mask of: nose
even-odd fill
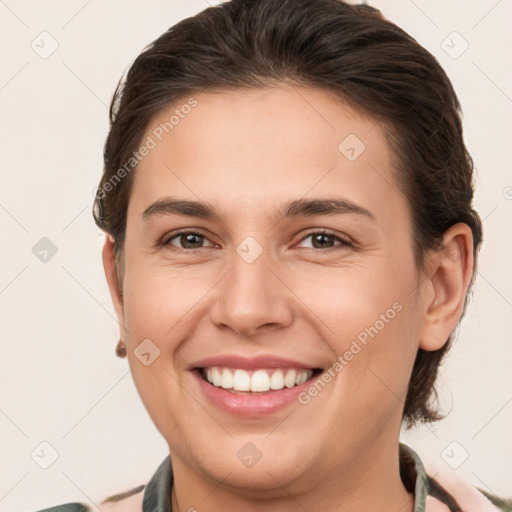
[[[290,325],[293,319],[293,310],[292,306],[293,294],[280,277],[278,269],[264,250],[258,258],[251,262],[234,252],[231,271],[224,277],[216,288],[216,296],[210,310],[210,318],[217,327],[225,330],[229,329],[241,336],[251,337],[269,329],[276,329],[285,327]]]

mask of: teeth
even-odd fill
[[[203,375],[205,375],[207,381],[215,386],[236,391],[249,392],[267,392],[271,390],[280,390],[284,388],[290,388],[303,383],[310,379],[313,373],[313,370],[291,369],[261,369],[251,372],[240,369],[234,369],[215,367],[211,367],[203,370]]]
[[[296,375],[297,375],[295,371],[296,370],[289,370],[286,374],[284,381],[285,386],[289,388],[293,387],[295,385]]]
[[[249,374],[243,370],[239,369],[234,372],[233,381],[233,389],[240,391],[249,391],[251,386],[251,378]]]
[[[278,390],[284,388],[284,376],[282,371],[280,370],[275,370],[271,376],[270,381],[270,388],[273,390]]]
[[[217,386],[217,387],[221,386],[222,378],[222,377],[218,367],[213,367],[212,370],[212,381],[213,385]]]
[[[250,390],[254,392],[264,392],[270,390],[270,378],[265,370],[258,370],[254,372],[251,378],[251,383]]]
[[[221,387],[225,389],[231,389],[233,386],[233,375],[229,370],[225,369],[222,372],[222,374]]]
[[[298,372],[297,375],[295,382],[296,385],[300,385],[301,384],[307,380],[307,374],[306,374],[303,372]]]

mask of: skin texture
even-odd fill
[[[137,389],[151,417],[169,445],[175,476],[174,508],[185,511],[192,507],[201,512],[220,510],[272,511],[311,510],[413,511],[413,500],[401,483],[398,470],[398,441],[404,400],[417,348],[434,350],[442,346],[459,321],[473,266],[471,230],[465,224],[457,224],[444,234],[445,249],[427,254],[424,273],[414,265],[410,210],[394,179],[391,153],[380,124],[320,90],[284,85],[270,88],[195,94],[197,106],[138,164],[128,209],[122,283],[117,283],[111,238],[107,237],[103,253],[105,271]],[[187,367],[199,359],[222,354],[271,355],[293,358],[327,370],[364,329],[374,325],[395,303],[402,307],[307,406],[297,402],[263,418],[239,418],[218,409],[205,397]],[[356,213],[278,219],[276,210],[292,199],[345,198],[369,210],[375,219]],[[211,203],[220,219],[161,215],[145,220],[141,214],[158,199],[170,197]],[[149,366],[142,365],[133,352],[148,337],[160,349],[160,356]],[[359,157],[351,162],[337,147],[351,133],[366,145]],[[250,235],[264,250],[254,262],[248,264],[235,250]],[[204,233],[193,254],[180,236],[161,246],[182,227]],[[248,469],[236,454],[249,441],[263,454],[257,464]],[[178,103],[156,115],[146,135],[172,115]],[[336,235],[316,247],[310,235],[324,228]],[[343,246],[336,236],[353,244]]]

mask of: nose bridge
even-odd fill
[[[247,236],[239,245],[235,247],[231,256],[231,270],[224,280],[212,310],[212,319],[218,326],[223,325],[228,326],[239,334],[253,334],[260,327],[264,325],[282,326],[288,324],[293,319],[285,287],[281,285],[274,275],[275,270],[275,263],[268,250],[253,237]]]

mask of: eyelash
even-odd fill
[[[338,248],[347,248],[354,247],[353,243],[337,235],[333,232],[326,229],[319,229],[310,232],[301,238],[300,242],[302,242],[311,236],[320,234],[332,237],[340,243],[337,245],[323,249],[311,247],[305,248],[315,251],[320,251],[324,252]],[[207,239],[206,235],[198,231],[185,230],[174,234],[170,237],[163,241],[161,245],[166,247],[170,246],[178,250],[182,250],[191,253],[207,248],[203,247],[190,249],[172,246],[171,241],[181,236],[190,234]]]

